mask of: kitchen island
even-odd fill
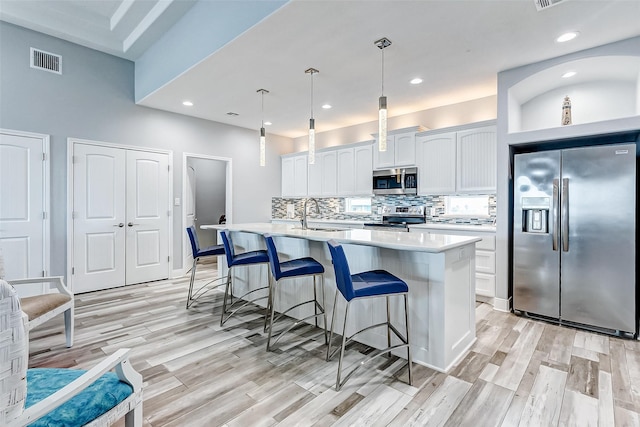
[[[274,238],[281,260],[311,256],[325,266],[326,309],[330,320],[336,286],[331,258],[326,242],[331,239],[343,244],[352,273],[376,269],[386,269],[409,284],[409,299],[410,335],[414,362],[445,372],[460,360],[475,340],[475,244],[480,238],[467,236],[394,232],[356,229],[332,230],[305,230],[286,224],[253,223],[249,224],[205,225],[201,229],[230,229],[237,253],[264,247],[263,234],[271,234]],[[384,298],[353,302],[347,334],[373,323],[384,321],[386,314]],[[312,286],[299,286],[304,279],[285,280],[278,288],[277,300],[288,306],[311,297]],[[248,283],[267,283],[267,269],[262,266],[253,266],[235,271],[235,294],[242,294]],[[358,336],[358,341],[377,348],[387,347],[386,328],[376,328]],[[392,321],[403,329],[404,317],[400,299],[391,298]],[[339,312],[334,330],[341,333],[345,301],[338,296]],[[304,317],[305,312],[291,311],[294,317]],[[404,358],[403,351],[396,354]]]

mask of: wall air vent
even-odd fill
[[[566,0],[533,0],[536,6],[537,12],[555,5]]]
[[[62,59],[61,55],[59,55],[43,51],[32,47],[30,50],[30,64],[31,68],[43,70],[51,72],[58,74],[62,74],[61,69],[61,65]]]

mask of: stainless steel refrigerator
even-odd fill
[[[636,295],[636,144],[613,144],[518,154],[514,155],[513,284],[513,305],[515,310],[531,315],[540,315],[566,322],[603,329],[610,333],[637,334]]]

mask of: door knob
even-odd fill
[[[124,223],[120,223],[116,225],[114,225],[114,227],[118,227],[120,228],[124,227]]]
[[[131,227],[135,225],[140,225],[138,224],[137,224],[130,222],[127,224],[129,228],[130,227]]]

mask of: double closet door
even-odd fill
[[[169,188],[169,154],[78,143],[73,144],[73,263],[72,268],[73,284],[72,288],[75,293],[91,291],[169,278],[169,229],[170,225]]]

